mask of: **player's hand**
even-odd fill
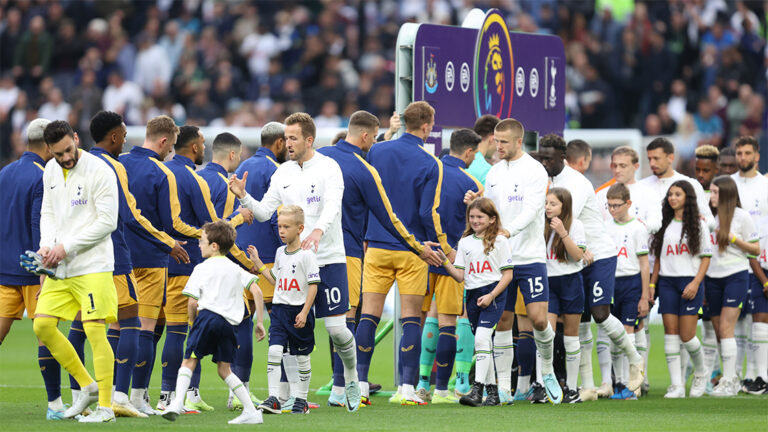
[[[307,313],[301,312],[296,316],[296,318],[294,326],[296,328],[303,328],[306,324]]]
[[[261,341],[265,338],[266,334],[265,328],[261,322],[258,322],[254,327],[254,334],[258,343],[259,342]]]
[[[257,248],[253,245],[249,245],[247,249],[248,255],[249,253],[249,258],[255,263],[257,263],[257,261],[260,261]]]
[[[434,251],[437,255],[439,259],[440,263],[438,266],[438,267],[443,265],[443,263],[449,259],[447,257],[442,250],[438,248],[439,249],[434,250]]]
[[[62,260],[66,258],[67,254],[62,244],[60,243],[55,245],[53,249],[47,254],[43,258],[42,262],[44,267],[48,268],[52,268],[57,266]]]
[[[492,303],[495,298],[492,294],[489,293],[478,298],[477,302],[477,306],[484,309],[488,307]]]
[[[254,215],[252,211],[244,207],[239,207],[238,211],[243,218],[245,223],[249,225],[253,224],[254,219]]]
[[[550,227],[562,238],[566,237],[568,235],[568,231],[565,228],[561,220],[557,217],[553,217],[550,222]]]
[[[431,247],[436,247],[440,248],[438,243],[426,241],[422,244],[424,245],[424,249],[419,256],[421,259],[429,265],[437,267],[440,267],[445,260],[445,258],[441,259],[441,256]]]
[[[591,265],[594,261],[594,255],[587,249],[586,251],[585,249],[583,256],[583,260],[586,266],[587,266]]]
[[[647,315],[649,311],[649,305],[650,301],[646,298],[641,298],[638,304],[638,316],[641,317],[647,316]]]
[[[44,260],[46,257],[50,252],[50,248],[48,247],[41,247],[37,252]]]
[[[173,248],[169,254],[177,263],[182,264],[189,264],[190,260],[189,256],[186,250],[182,246],[186,244],[186,241],[176,241]]]
[[[390,140],[394,135],[398,131],[402,125],[399,113],[398,114],[395,110],[390,118],[390,125],[389,129],[385,132],[384,137],[385,140]]]
[[[464,204],[467,204],[481,195],[479,192],[474,192],[470,190],[465,193],[464,200]]]
[[[454,263],[456,258],[456,251],[457,250],[453,249],[446,255],[446,258],[452,263]]]
[[[681,297],[686,300],[691,300],[695,298],[699,288],[698,284],[693,281],[686,285],[682,293]]]
[[[322,238],[323,232],[322,230],[316,228],[311,232],[309,236],[302,241],[301,245],[302,249],[306,250],[311,249],[316,253],[318,249],[320,239]]]
[[[248,173],[249,172],[245,171],[242,179],[239,178],[234,174],[230,177],[229,182],[229,189],[240,199],[244,198],[246,194],[245,191],[245,187],[247,179]]]

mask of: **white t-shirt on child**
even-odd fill
[[[208,258],[194,267],[193,271],[182,293],[184,295],[198,300],[198,311],[208,310],[221,316],[234,326],[238,324],[243,320],[245,309],[243,291],[247,289],[252,281],[257,283],[258,277],[246,271],[223,255]]]
[[[286,245],[277,249],[274,266],[270,271],[275,280],[275,288],[272,303],[299,306],[303,306],[307,298],[309,284],[320,284],[319,269],[316,256],[312,251],[300,249],[293,252],[286,252]]]
[[[501,235],[497,235],[493,248],[487,256],[484,252],[483,239],[472,235],[463,238],[459,241],[454,266],[459,269],[465,270],[464,277],[464,289],[469,290],[479,288],[497,282],[501,279],[501,271],[513,268],[508,239]]]

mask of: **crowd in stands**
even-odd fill
[[[768,93],[767,2],[710,0],[642,1],[624,0],[374,0],[221,1],[217,0],[96,1],[92,0],[0,0],[0,167],[23,152],[23,130],[34,117],[68,120],[88,143],[87,124],[100,108],[121,113],[129,125],[143,125],[152,117],[167,113],[179,124],[230,126],[260,126],[299,110],[311,114],[319,127],[344,127],[351,113],[362,108],[379,116],[385,128],[394,108],[394,47],[399,27],[405,22],[459,25],[472,7],[502,9],[514,31],[560,35],[567,53],[567,128],[639,128],[647,135],[673,135],[683,157],[690,158],[698,145],[727,146],[735,136],[750,135],[766,143],[766,97]]]

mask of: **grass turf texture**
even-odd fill
[[[260,430],[298,430],[305,428],[312,431],[378,430],[468,431],[477,430],[480,420],[482,430],[539,430],[554,427],[571,432],[579,430],[698,430],[765,430],[768,420],[768,396],[741,395],[734,398],[717,399],[706,396],[699,399],[663,400],[669,381],[663,351],[663,328],[654,325],[650,365],[650,395],[637,401],[602,400],[574,405],[534,405],[519,402],[513,406],[477,408],[441,405],[414,407],[403,407],[387,403],[387,397],[373,397],[373,406],[365,407],[355,414],[349,414],[342,408],[330,408],[326,406],[327,397],[311,394],[309,399],[322,405],[308,416],[280,415],[265,415]],[[3,431],[32,430],[80,431],[100,426],[83,425],[73,421],[45,421],[46,397],[36,358],[36,345],[30,319],[14,322],[12,330],[0,348],[0,427]],[[159,417],[144,419],[117,418],[117,423],[102,426],[114,431],[170,429],[203,431],[237,427],[226,422],[239,414],[226,410],[227,389],[216,373],[214,364],[207,357],[203,362],[201,393],[205,401],[215,407],[214,412],[192,415],[183,415],[173,424]],[[391,390],[393,381],[392,340],[391,333],[377,346],[370,379]],[[316,333],[318,346],[312,355],[312,392],[330,380],[330,359],[326,333],[321,324]],[[251,389],[257,397],[266,398],[266,340],[255,344]],[[160,385],[160,356],[159,352],[150,390],[154,406],[158,397]],[[62,373],[62,395],[67,403],[71,399],[67,376]],[[593,360],[596,380],[599,375],[596,355]],[[86,357],[91,360],[90,348],[86,342]],[[68,323],[61,323],[60,327],[64,332],[68,327]],[[88,370],[92,371],[92,364],[88,362]]]

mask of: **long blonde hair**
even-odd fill
[[[561,214],[557,217],[561,220],[566,231],[570,232],[572,221],[572,197],[570,193],[567,189],[560,187],[553,187],[547,193],[547,195],[553,195],[561,202]],[[567,262],[567,251],[561,237],[555,234],[552,244],[552,247],[559,262]],[[549,223],[550,219],[546,219],[544,237],[547,243],[553,230]]]
[[[496,238],[496,236],[503,233],[501,224],[500,215],[492,200],[484,197],[480,197],[470,202],[466,211],[466,228],[462,237],[466,237],[475,234],[470,224],[470,219],[469,214],[472,209],[477,209],[486,215],[492,220],[485,232],[483,238],[484,254],[488,254],[493,250]]]

